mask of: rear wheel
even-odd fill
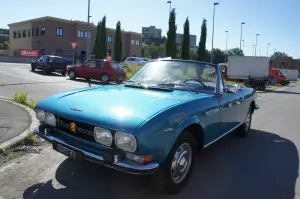
[[[43,67],[42,72],[43,74],[47,74],[48,72],[47,68],[44,66]]]
[[[66,70],[63,70],[61,73],[62,76],[66,76]]]
[[[71,80],[75,80],[76,78],[76,74],[74,70],[70,70],[68,75]]]
[[[107,84],[109,82],[109,78],[108,74],[105,73],[101,75],[101,82],[105,84]]]
[[[253,114],[252,108],[249,108],[249,110],[245,118],[245,120],[243,124],[236,129],[235,133],[237,137],[243,137],[241,138],[247,137],[250,131],[252,119],[252,112]]]
[[[180,192],[186,185],[193,169],[194,163],[194,158],[196,150],[196,142],[194,138],[190,132],[185,131],[177,140],[171,150],[164,164],[157,173],[152,176],[152,184],[155,189],[160,192],[171,194],[176,194]]]

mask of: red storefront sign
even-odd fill
[[[20,56],[31,57],[38,57],[39,55],[39,50],[32,50],[20,49],[19,54]]]

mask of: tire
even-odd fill
[[[245,118],[245,122],[240,126],[236,129],[235,134],[238,137],[244,138],[247,137],[250,131],[251,127],[252,117],[252,112],[253,114],[252,108],[249,108],[249,110]]]
[[[265,91],[266,87],[263,83],[262,85],[261,83],[260,88],[261,91]]]
[[[31,71],[34,72],[35,71],[35,67],[32,63],[31,65]]]
[[[66,71],[64,69],[61,73],[62,76],[66,76]]]
[[[101,75],[101,82],[105,84],[109,83],[109,78],[108,74],[104,73]]]
[[[49,72],[45,66],[43,66],[42,73],[44,74],[48,74]]]
[[[117,84],[122,84],[123,81],[116,81]]]
[[[76,74],[74,70],[70,70],[68,74],[68,75],[71,80],[75,80],[76,78]]]
[[[185,131],[176,141],[166,159],[166,162],[162,166],[151,178],[152,187],[158,192],[170,194],[176,194],[180,192],[187,184],[191,174],[193,170],[194,164],[195,163],[194,159],[196,151],[196,142],[192,134],[192,133]],[[175,171],[176,165],[179,166],[178,163],[185,164],[186,170],[183,172],[181,180],[180,178],[176,180]],[[188,156],[183,156],[186,154],[191,154]],[[177,161],[177,164],[171,164]]]
[[[285,83],[282,81],[279,83],[283,86],[285,86]]]

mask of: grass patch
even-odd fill
[[[138,66],[130,65],[132,66],[126,65],[124,66],[123,67],[126,73],[126,78],[127,80],[131,78],[141,67],[142,66]]]
[[[16,102],[26,106],[30,108],[34,109],[37,103],[36,101],[32,99],[28,99],[28,93],[26,92],[16,92],[14,96],[13,95],[12,100]]]

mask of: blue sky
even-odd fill
[[[267,43],[270,42],[269,53],[274,53],[274,48],[296,58],[300,57],[300,40],[299,36],[300,28],[300,11],[300,0],[218,0],[219,4],[216,8],[215,25],[214,47],[225,49],[225,45],[226,37],[225,30],[229,30],[228,44],[228,48],[239,47],[240,33],[240,25],[242,21],[246,23],[243,27],[244,50],[246,55],[252,55],[252,45],[255,44],[255,35],[259,32],[257,52],[260,48],[260,56],[266,56],[267,50]],[[169,5],[166,0],[91,0],[91,20],[96,24],[107,13],[107,27],[114,28],[118,20],[120,20],[124,29],[133,31],[140,32],[142,26],[154,25],[162,29],[163,35],[165,35],[168,27],[168,19]],[[50,16],[76,20],[87,20],[87,0],[32,0],[28,1],[5,1],[3,10],[1,8],[0,27],[6,28],[9,23],[45,16]],[[200,30],[203,17],[208,20],[207,29],[208,27],[207,49],[211,48],[213,8],[213,0],[172,0],[172,7],[176,8],[177,16],[177,32],[182,33],[185,19],[189,16],[191,33],[197,35],[198,43],[200,36]]]

